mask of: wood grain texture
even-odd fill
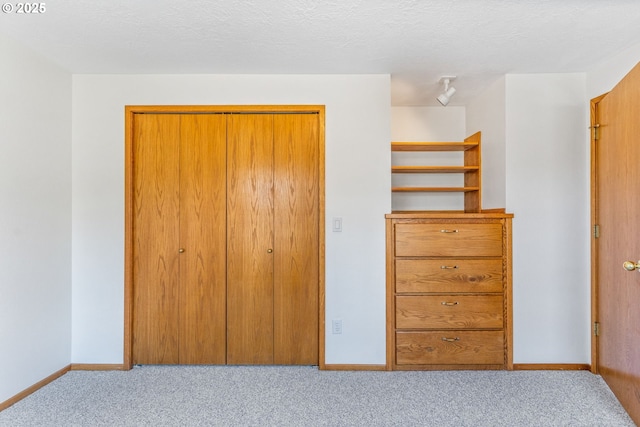
[[[262,105],[130,105],[126,107],[129,112],[136,113],[161,113],[165,114],[170,113],[182,114],[191,113],[242,113],[317,113],[324,114],[325,109],[324,105],[271,105],[266,104]]]
[[[392,187],[392,192],[399,192],[397,193],[406,192],[465,192],[463,193],[472,192],[477,192],[479,189],[479,187]]]
[[[392,370],[479,369],[513,369],[512,354],[511,258],[511,220],[513,216],[500,210],[486,213],[436,212],[396,212],[387,215],[387,368]],[[429,336],[430,332],[443,333],[438,342],[430,342],[437,335]],[[460,234],[474,237],[470,239],[459,239]],[[473,333],[462,340],[462,333]],[[463,255],[455,255],[462,247]],[[405,341],[412,336],[416,341]]]
[[[226,116],[217,114],[186,114],[180,116],[180,239],[178,247],[185,250],[180,255],[180,290],[178,307],[179,364],[224,364],[226,360]]]
[[[448,258],[446,259],[399,259],[395,261],[395,280],[396,292],[400,293],[439,292],[488,292],[503,293],[503,264],[501,259],[464,259]]]
[[[456,223],[443,223],[403,224],[397,224],[395,235],[395,256],[411,256],[415,257],[424,256],[459,257],[501,257],[503,249],[502,244],[502,225],[498,223],[481,224],[460,222]]]
[[[513,370],[513,290],[513,269],[512,258],[513,254],[512,233],[512,217],[508,216],[502,220],[504,225],[503,244],[504,248],[503,261],[503,269],[504,285],[503,289],[504,297],[505,311],[504,326],[505,334],[506,370]]]
[[[640,195],[637,190],[640,179],[640,167],[638,161],[640,157],[640,121],[640,64],[637,64],[619,84],[600,100],[597,107],[599,128],[599,138],[597,148],[597,215],[600,226],[600,236],[597,240],[598,248],[598,317],[600,324],[598,360],[598,370],[634,421],[640,424],[640,335],[637,330],[640,323],[640,272],[622,269],[623,261],[640,261],[640,226],[637,218],[640,213]]]
[[[391,142],[391,152],[417,152],[464,151],[464,165],[438,166],[429,165],[409,166],[392,166],[391,173],[416,173],[420,174],[439,173],[456,173],[463,174],[464,187],[392,187],[391,191],[395,193],[412,192],[423,192],[427,193],[440,192],[464,192],[464,211],[468,213],[482,213],[481,198],[481,133],[477,132],[467,138],[462,142]]]
[[[396,296],[396,328],[453,329],[479,329],[490,328],[503,329],[503,295],[412,295],[410,296]]]
[[[319,214],[318,221],[319,227],[318,231],[319,237],[318,269],[319,321],[319,329],[318,334],[319,338],[318,363],[320,369],[325,369],[325,350],[326,346],[325,327],[326,306],[325,303],[326,294],[325,285],[325,250],[326,246],[325,239],[325,184],[326,180],[325,173],[325,108],[322,106],[317,109],[318,117],[318,137],[319,141],[318,152],[318,168]]]
[[[472,370],[476,371],[499,370],[505,370],[505,365],[501,363],[499,364],[471,364],[473,363],[465,364],[466,363],[452,364],[443,363],[439,364],[411,364],[397,365],[393,368],[398,371],[413,371],[417,370],[428,371],[437,371],[460,370]]]
[[[590,370],[591,366],[587,364],[513,364],[513,370],[556,370],[561,371],[586,370]]]
[[[123,364],[89,364],[75,363],[70,365],[70,370],[73,371],[118,371],[129,370],[130,368]]]
[[[492,220],[501,220],[504,218],[513,218],[514,214],[504,212],[504,208],[497,208],[485,210],[481,213],[466,213],[462,211],[453,211],[449,210],[437,211],[394,211],[388,214],[385,214],[385,218],[394,219],[402,219],[404,223],[409,223],[440,222],[444,221],[449,222],[455,222],[472,220],[477,223],[496,222]]]
[[[603,94],[591,100],[590,105],[590,190],[591,227],[593,231],[595,226],[599,224],[598,217],[598,197],[597,193],[598,183],[597,153],[596,126],[599,120],[598,109],[598,104],[607,94]],[[598,320],[598,258],[598,243],[592,230],[591,237],[591,322],[593,326]],[[597,375],[598,359],[598,337],[591,333],[591,372]]]
[[[134,279],[133,272],[134,268],[133,253],[134,244],[133,240],[134,214],[134,195],[135,193],[133,175],[133,163],[135,158],[134,149],[134,126],[135,114],[127,105],[125,108],[125,147],[124,154],[125,158],[124,171],[125,186],[124,190],[125,194],[124,203],[125,207],[124,218],[124,298],[123,307],[124,311],[123,352],[123,364],[128,371],[133,368],[133,362],[133,296]]]
[[[273,256],[274,262],[274,364],[313,365],[318,364],[318,331],[319,221],[318,152],[319,138],[318,119],[316,115],[287,114],[274,116],[274,248]]]
[[[125,317],[124,362],[125,368],[130,369],[134,362],[134,319],[136,315],[134,299],[135,283],[134,267],[136,211],[135,202],[136,192],[134,174],[137,161],[135,120],[137,116],[159,114],[159,115],[202,116],[209,115],[204,113],[222,113],[226,117],[240,113],[254,112],[264,115],[271,112],[286,113],[299,113],[316,117],[318,142],[316,160],[318,210],[316,227],[318,231],[316,262],[318,272],[317,291],[318,305],[316,322],[317,352],[316,359],[321,368],[324,366],[324,350],[325,346],[324,325],[325,296],[324,281],[324,269],[325,231],[323,226],[325,217],[324,208],[325,195],[324,190],[324,137],[325,133],[324,106],[312,105],[272,106],[268,105],[246,106],[180,106],[125,106],[125,291]],[[202,160],[203,169],[195,173],[193,179],[198,181],[194,186],[198,201],[189,209],[192,213],[197,212],[202,218],[212,195],[200,192],[200,188],[204,188],[205,182],[215,171],[207,169],[206,163],[212,159],[198,159],[194,157],[191,163],[195,165]],[[179,341],[196,340],[200,330],[206,333],[216,328],[211,322],[194,321],[192,326],[185,326],[185,333],[178,333]],[[208,274],[214,272],[205,261],[207,249],[196,248],[199,270],[195,275],[199,284],[204,283]],[[196,227],[181,221],[181,239],[176,248],[184,247],[185,251],[180,257],[181,261],[189,257],[195,253],[183,239],[185,230],[193,237]],[[181,301],[191,299],[195,300],[198,294],[208,299],[203,287],[194,288],[189,291],[179,286],[179,297]],[[187,125],[197,134],[204,124]],[[180,316],[184,317],[190,309],[179,309]],[[214,313],[201,313],[196,316],[208,316],[214,316]],[[205,351],[206,345],[202,344],[196,352]],[[185,334],[193,333],[192,338],[187,338]],[[180,349],[179,354],[185,356],[186,352]],[[181,167],[180,170],[183,175],[186,169]],[[180,274],[186,274],[183,270],[179,268]],[[219,261],[219,253],[214,262]],[[183,187],[180,194],[187,190]],[[191,363],[190,359],[182,363]],[[196,156],[195,150],[191,155]]]
[[[428,152],[439,151],[465,151],[477,147],[477,143],[475,141],[463,142],[455,141],[457,142],[407,142],[393,141],[391,144],[391,151],[401,152],[405,151],[412,152],[426,151]]]
[[[133,187],[134,191],[133,242],[133,364],[173,364],[179,362],[178,341],[178,297],[179,267],[178,262],[179,226],[177,219],[179,215],[179,148],[180,134],[179,129],[180,115],[135,115],[133,127],[134,141]]]
[[[273,233],[274,213],[273,198],[274,194],[273,177],[273,116],[264,114],[229,115],[228,121],[227,162],[227,330],[227,364],[274,364],[273,329],[274,304],[273,283],[273,257],[274,237]]]
[[[393,173],[415,174],[430,173],[444,173],[449,174],[458,173],[469,173],[474,172],[479,170],[479,166],[392,166],[391,171]]]
[[[395,326],[395,298],[396,286],[395,282],[396,274],[395,268],[397,263],[394,255],[395,249],[394,243],[395,241],[395,221],[387,217],[385,220],[385,229],[386,237],[385,248],[386,252],[385,256],[386,260],[386,366],[387,370],[393,370],[396,361]]]
[[[398,332],[396,336],[397,348],[397,365],[448,364],[497,364],[504,365],[504,337],[501,331],[474,331],[455,330],[447,331]]]
[[[465,212],[481,212],[482,208],[481,197],[481,192],[482,188],[481,181],[481,132],[478,132],[465,139],[465,143],[477,143],[477,146],[464,152],[464,166],[477,166],[478,170],[464,174],[464,187],[469,188],[476,188],[479,190],[472,192],[466,192],[464,196],[464,208]]]

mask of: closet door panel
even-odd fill
[[[179,364],[224,364],[226,360],[226,116],[218,114],[181,115],[180,136],[181,145],[180,153],[180,256],[179,339]]]
[[[133,189],[134,193],[133,234],[133,314],[133,364],[178,364],[178,282],[179,278],[178,253],[179,232],[177,219],[179,215],[179,115],[137,114],[133,122],[134,140]]]
[[[274,345],[274,364],[296,364],[313,365],[318,363],[318,263],[319,245],[318,236],[319,206],[318,169],[318,116],[309,114],[285,114],[274,116],[274,177],[275,181],[274,214]]]
[[[264,114],[233,114],[228,116],[227,167],[227,364],[273,364],[273,116]]]

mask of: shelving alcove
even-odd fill
[[[512,270],[511,223],[513,216],[503,209],[481,210],[481,134],[479,132],[460,142],[391,142],[392,151],[464,151],[464,164],[451,166],[392,166],[392,173],[464,173],[464,187],[392,187],[393,192],[464,192],[464,211],[395,211],[386,215],[387,327],[387,370],[513,369],[512,344]]]
[[[481,133],[477,132],[460,142],[391,142],[391,152],[464,152],[464,161],[462,165],[450,165],[446,166],[424,165],[403,166],[393,165],[391,170],[392,174],[464,174],[464,185],[460,187],[418,186],[412,186],[392,187],[392,192],[421,192],[425,193],[444,192],[464,192],[464,212],[480,212],[481,206]]]

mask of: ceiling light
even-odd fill
[[[452,96],[456,93],[456,89],[452,86],[450,86],[450,82],[457,78],[454,76],[444,76],[439,81],[444,84],[444,92],[437,97],[438,102],[444,106],[448,104]]]

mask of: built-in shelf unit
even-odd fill
[[[391,142],[391,152],[464,152],[464,159],[463,164],[442,166],[428,165],[411,165],[407,166],[393,165],[391,169],[392,174],[464,174],[464,186],[396,186],[392,187],[392,192],[398,193],[403,192],[421,192],[425,193],[442,192],[464,192],[464,212],[476,213],[481,211],[481,133],[478,132],[459,142]]]

